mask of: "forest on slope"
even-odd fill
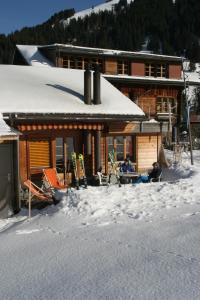
[[[0,34],[0,63],[8,64],[12,62],[16,44],[36,44],[68,43],[83,46],[120,49],[121,50],[139,51],[145,48],[155,53],[184,56],[194,62],[200,60],[200,0],[166,0],[135,0],[129,4],[124,0],[119,0],[119,2],[112,11],[103,11],[97,14],[92,14],[82,19],[72,19],[67,27],[64,27],[62,20],[71,17],[75,13],[74,9],[66,10],[56,14],[47,21],[40,25],[33,27],[26,27],[19,31],[14,32],[8,35]]]

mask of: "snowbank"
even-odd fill
[[[78,216],[84,219],[83,223],[87,224],[107,222],[117,222],[123,219],[130,218],[135,220],[139,220],[143,219],[148,221],[152,221],[159,210],[164,217],[167,209],[178,207],[184,204],[193,203],[200,204],[200,199],[198,196],[200,193],[199,183],[200,175],[197,167],[191,167],[190,162],[190,157],[185,152],[183,155],[183,162],[177,165],[173,165],[168,169],[163,169],[163,182],[159,183],[154,183],[134,185],[124,185],[120,188],[116,186],[89,187],[78,191],[74,190],[69,191],[69,195],[63,197],[63,201],[59,207],[60,211],[68,216],[73,217]],[[167,156],[170,156],[170,151]]]

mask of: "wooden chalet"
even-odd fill
[[[155,120],[146,120],[143,111],[133,102],[119,91],[97,72],[59,68],[23,66],[14,66],[0,65],[0,109],[6,122],[20,132],[19,152],[20,177],[22,184],[27,178],[36,179],[41,178],[43,168],[54,167],[68,179],[71,172],[70,166],[71,152],[84,153],[85,159],[87,176],[94,174],[101,165],[104,172],[108,173],[108,152],[114,149],[117,161],[122,161],[128,156],[135,162],[137,170],[145,170],[151,167],[152,163],[158,159],[162,133],[169,131],[167,122],[159,122]]]
[[[173,56],[159,55],[149,53],[124,51],[109,49],[82,47],[70,45],[53,44],[45,46],[28,46],[18,45],[15,55],[14,64],[26,64],[35,66],[39,65],[51,65],[62,68],[79,69],[85,69],[89,64],[92,69],[98,66],[103,76],[123,93],[139,106],[144,112],[149,120],[153,118],[162,123],[163,121],[168,122],[170,117],[172,125],[178,127],[181,121],[182,109],[181,101],[182,99],[181,95],[184,88],[184,83],[182,77],[182,58]]]

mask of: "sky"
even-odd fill
[[[37,25],[44,22],[48,19],[55,13],[66,9],[73,8],[78,11],[85,9],[104,2],[104,0],[33,0],[0,0],[0,34],[8,34],[15,31],[27,26],[28,27],[32,26]]]

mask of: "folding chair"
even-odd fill
[[[109,180],[108,176],[103,175],[101,172],[97,172],[97,176],[99,183],[99,185],[108,185],[108,180]]]
[[[159,176],[156,178],[152,178],[151,177],[150,182],[161,182],[162,178],[162,171]]]
[[[31,200],[34,196],[35,197],[40,200],[43,201],[50,201],[54,202],[53,195],[51,193],[47,193],[45,192],[35,184],[31,181],[30,180],[26,180],[24,183],[24,187],[25,185],[31,193]]]
[[[63,189],[68,188],[68,184],[63,184],[60,179],[55,168],[49,168],[47,169],[43,169],[44,178],[44,182],[45,180],[47,184],[51,189]]]

